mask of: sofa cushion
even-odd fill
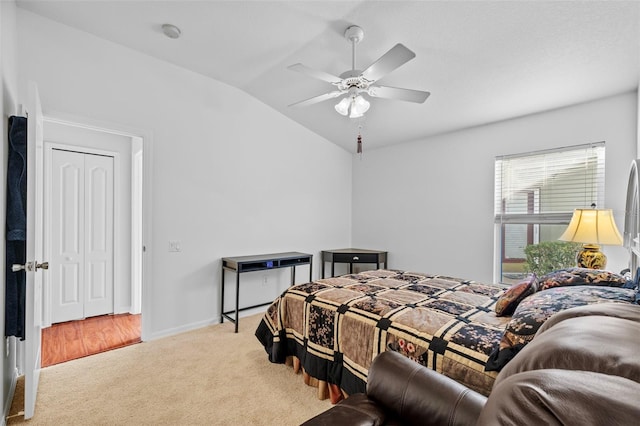
[[[549,425],[626,425],[637,424],[640,413],[640,404],[636,401],[640,391],[640,384],[621,377],[582,371],[572,371],[551,369],[525,372],[511,376],[495,386],[476,424],[480,426],[501,424],[506,425],[532,424]]]
[[[590,285],[605,286],[621,287],[628,284],[628,280],[624,276],[609,271],[586,268],[573,267],[554,271],[539,278],[539,290],[544,290],[555,287],[568,286]]]
[[[585,286],[577,287],[558,287],[538,292],[526,298],[520,303],[506,327],[498,349],[491,354],[486,364],[486,371],[499,371],[527,344],[533,339],[538,330],[545,322],[549,318],[558,312],[574,307],[592,304],[611,302],[633,303],[636,294],[633,290],[613,287]]]
[[[533,341],[523,348],[519,354],[504,367],[496,379],[495,385],[509,376],[526,371],[549,369],[556,369],[589,371],[624,377],[640,383],[640,323],[629,319],[597,315],[568,318],[538,333]],[[640,306],[628,305],[639,310]]]
[[[526,297],[536,292],[538,287],[537,277],[534,273],[530,277],[510,287],[497,301],[495,307],[496,316],[505,316],[513,314],[513,313],[520,302]]]

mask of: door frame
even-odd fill
[[[75,127],[123,136],[130,138],[132,144],[140,142],[142,155],[141,188],[141,209],[139,213],[140,221],[139,225],[141,233],[141,271],[140,288],[137,294],[132,294],[132,308],[137,298],[140,305],[141,321],[141,340],[146,342],[152,334],[151,329],[151,316],[150,285],[152,281],[152,254],[148,249],[152,244],[152,160],[152,132],[112,123],[99,121],[75,115],[51,111],[44,114],[44,122]],[[73,145],[74,150],[79,150],[79,146]]]
[[[51,259],[52,250],[51,245],[52,219],[51,208],[52,198],[52,158],[54,150],[70,151],[85,154],[113,157],[113,208],[116,213],[120,207],[121,160],[119,152],[83,146],[48,141],[44,139],[44,186],[43,221],[44,259]],[[44,288],[43,295],[43,328],[51,327],[52,323],[52,309],[51,282],[52,278],[49,274],[45,274],[43,284]],[[120,215],[114,214],[113,219],[113,251],[119,244],[118,231],[121,226]],[[112,276],[117,278],[120,265],[120,258],[114,254]],[[113,284],[113,300],[111,311],[115,313],[115,302],[120,291],[119,287]],[[131,292],[132,296],[136,286],[132,284]],[[133,207],[130,203],[131,214]],[[134,306],[130,306],[130,312]],[[132,249],[131,258],[134,251]],[[130,183],[133,184],[133,178]]]

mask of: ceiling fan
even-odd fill
[[[345,38],[352,43],[352,69],[343,73],[339,77],[325,72],[313,69],[299,63],[289,66],[288,69],[299,72],[329,83],[335,86],[336,90],[295,103],[288,106],[305,106],[346,95],[335,107],[336,111],[341,114],[353,118],[361,117],[369,108],[370,104],[361,94],[365,94],[372,97],[401,100],[418,103],[423,103],[431,93],[423,91],[376,85],[376,81],[415,57],[415,53],[399,43],[393,47],[376,61],[363,71],[357,70],[355,61],[356,51],[356,45],[364,38],[364,31],[359,26],[349,26],[344,33]]]

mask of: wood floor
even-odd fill
[[[55,324],[48,328],[42,330],[42,355],[41,366],[45,367],[71,360],[141,342],[140,315],[120,314],[118,315],[104,315],[81,320]]]

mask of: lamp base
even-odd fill
[[[576,259],[578,267],[594,269],[604,269],[606,265],[607,261],[607,257],[600,250],[600,246],[597,244],[583,244],[583,248],[577,255]]]

